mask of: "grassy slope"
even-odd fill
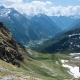
[[[25,74],[23,75],[30,75],[28,76],[38,77],[45,80],[62,80],[67,79],[72,77],[67,73],[67,69],[63,68],[61,65],[61,63],[59,59],[61,58],[62,60],[62,58],[66,59],[67,58],[66,55],[62,54],[55,54],[57,55],[51,54],[42,54],[29,50],[27,51],[29,52],[31,57],[32,57],[34,58],[27,57],[25,53],[24,56],[23,54],[24,60],[25,61],[21,62],[21,68],[17,68],[17,67],[5,62],[0,60],[0,68],[6,68],[13,71],[22,72]],[[2,72],[1,74],[0,72],[0,75],[6,75],[6,73]],[[12,73],[7,72],[7,74],[11,74]]]
[[[61,59],[65,58],[63,59],[69,58],[64,54],[55,54],[57,55],[51,54],[42,54],[29,50],[27,51],[30,53],[31,57],[35,58],[36,59],[29,58],[31,59],[26,59],[26,57],[23,63],[22,62],[22,66],[25,70],[29,70],[31,72],[28,74],[34,76],[39,77],[45,80],[54,80],[52,79],[57,80],[62,80],[66,78],[70,78],[71,76],[68,74],[66,69],[62,67],[62,65],[60,61],[59,62],[60,57]]]

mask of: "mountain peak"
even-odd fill
[[[40,14],[36,16],[39,17],[43,17],[48,16],[44,14]]]

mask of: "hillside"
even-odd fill
[[[72,23],[69,27],[69,29],[71,29],[80,28],[80,18],[78,19]]]
[[[20,67],[20,65],[19,61],[23,61],[24,57],[23,59],[22,54],[19,49],[21,48],[21,49],[25,51],[22,52],[24,52],[26,51],[22,48],[21,47],[21,46],[17,44],[17,43],[10,32],[9,31],[5,26],[4,24],[0,22],[0,59],[1,59],[5,61],[13,64],[14,65],[18,65],[16,66]]]
[[[67,52],[65,53],[70,52],[68,53],[74,52],[72,53],[76,52],[80,52],[80,48],[79,50],[80,46],[80,41],[79,43],[80,37],[80,28],[76,28],[78,29],[71,30],[66,32],[60,37],[56,40],[50,41],[52,42],[47,43],[47,45],[42,46],[37,49],[38,50],[41,52],[43,52],[48,53],[46,52],[50,53],[61,52]]]

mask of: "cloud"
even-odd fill
[[[76,15],[80,15],[80,6],[71,6],[65,7],[59,6],[57,7],[52,7],[50,8],[50,12],[51,14],[49,15],[61,16],[59,15],[63,16],[67,16]]]
[[[22,13],[26,13],[27,15],[34,14],[32,15],[36,14],[36,15],[40,13],[43,13],[44,15],[44,13],[47,8],[45,7],[48,5],[49,5],[53,4],[49,1],[44,2],[38,1],[32,1],[30,4],[29,2],[25,3],[24,2],[20,3],[16,2],[18,3],[14,3],[10,5],[3,5],[6,7],[12,7],[16,9],[17,10]]]
[[[23,1],[21,0],[0,0],[0,2],[5,2],[10,3],[14,3],[18,2],[18,3]]]
[[[25,3],[21,0],[7,0],[8,2],[12,1],[10,2],[14,2],[10,5],[5,4],[5,7],[12,7],[19,11],[20,13],[24,13],[28,15],[34,15],[41,14],[45,14],[49,16],[61,16],[59,15],[63,16],[67,16],[76,15],[80,15],[80,6],[71,6],[65,7],[61,6],[61,5],[56,7],[52,5],[52,2],[48,1],[44,2],[40,1],[32,1],[31,3],[27,2]],[[6,2],[6,0],[2,0],[5,2]]]

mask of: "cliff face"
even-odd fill
[[[0,59],[4,60],[5,61],[13,64],[14,65],[18,65],[16,66],[20,67],[20,62],[18,61],[23,61],[24,57],[23,59],[22,54],[21,52],[24,52],[25,54],[25,49],[22,48],[21,45],[17,44],[17,43],[10,32],[2,22],[0,22]]]

